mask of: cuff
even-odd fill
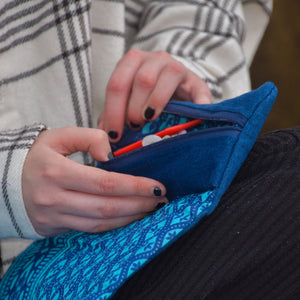
[[[27,154],[34,141],[35,141],[40,132],[46,129],[46,126],[42,124],[34,124],[34,125],[24,127],[20,129],[1,132],[0,155],[0,234],[0,238],[9,238],[14,237],[18,238],[39,239],[43,237],[36,233],[29,219],[23,202],[22,191],[22,174],[24,162]]]

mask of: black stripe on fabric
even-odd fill
[[[88,74],[85,73],[83,62],[81,55],[81,52],[77,52],[76,56],[75,54],[77,67],[79,71],[80,81],[84,99],[85,111],[88,119],[87,122],[88,127],[92,127],[92,119],[90,107],[91,103],[91,100],[89,96],[89,88],[87,82],[91,80],[91,77],[87,78],[85,77],[92,73],[88,71]],[[87,35],[85,22],[83,18],[83,14],[79,14],[78,18],[79,18],[80,27],[81,35],[84,42],[88,39]],[[75,31],[73,21],[70,24],[70,31],[74,38],[72,38],[72,44],[74,43],[73,47],[78,46],[78,42],[77,37]],[[92,163],[88,152],[81,152],[83,157],[83,161],[85,165]],[[87,68],[90,69],[88,54],[86,50],[83,55],[85,54],[85,58],[87,63]],[[80,3],[76,2],[77,9],[80,9]]]
[[[231,0],[224,0],[223,3],[220,4],[222,7],[227,8],[227,7],[229,4]]]
[[[17,75],[12,77],[7,78],[0,80],[0,86],[6,84],[7,84],[26,78],[37,74],[55,63],[63,59],[65,59],[73,55],[77,52],[84,51],[89,47],[91,46],[91,40],[86,43],[76,48],[69,50],[66,51],[50,59],[46,62],[45,63],[30,70]]]
[[[157,7],[156,5],[152,5],[153,3],[152,1],[152,3],[147,5],[146,10],[144,9],[143,13],[139,21],[139,27],[144,28],[147,23],[147,21],[149,17],[152,13],[155,8]]]
[[[156,11],[154,12],[151,18],[151,20],[155,19],[156,18],[161,14],[162,14],[165,9],[167,9],[167,7],[165,6],[160,6],[162,7],[157,7]]]
[[[246,61],[244,60],[238,64],[228,71],[226,74],[215,79],[209,78],[204,76],[204,77],[201,78],[209,85],[213,85],[210,88],[212,95],[217,98],[221,98],[223,96],[222,95],[221,91],[218,91],[217,87],[221,84],[228,80],[229,78],[241,69],[246,65]],[[196,59],[192,59],[190,62],[197,68],[199,68]]]
[[[0,54],[9,50],[19,45],[32,40],[36,38],[40,35],[46,31],[59,24],[65,21],[69,18],[72,18],[72,14],[76,14],[74,15],[79,15],[79,13],[83,13],[89,10],[90,6],[90,4],[89,4],[83,8],[80,9],[80,11],[74,11],[70,14],[66,15],[58,16],[58,18],[44,25],[43,25],[34,32],[24,36],[16,39],[9,44],[1,48],[0,49]],[[57,6],[54,11],[60,9],[58,8],[62,5],[57,5]],[[49,15],[50,15],[54,12],[49,10]],[[42,18],[41,21],[43,20]]]
[[[208,78],[207,79],[206,78],[207,82],[215,84],[220,84],[229,79],[229,77],[236,73],[237,72],[246,65],[246,61],[244,59],[243,61],[239,63],[230,70],[224,75],[219,77],[215,80],[212,80]]]
[[[64,64],[68,82],[74,111],[76,123],[77,126],[82,127],[83,125],[79,102],[78,95],[74,78],[72,65],[69,56],[65,57],[64,58]],[[63,53],[67,51],[67,44],[63,30],[63,27],[62,22],[59,22],[60,18],[58,7],[57,0],[56,0],[52,3],[54,3],[53,7],[53,11],[54,11],[56,16],[57,24],[56,28],[57,28],[58,37],[61,49]],[[67,0],[62,3],[65,7],[68,6]],[[70,15],[70,17],[71,17],[70,13],[66,10],[65,11],[66,15]]]
[[[27,144],[29,143],[25,144],[19,144],[14,146],[14,149],[22,149],[20,150],[29,149],[32,145],[32,143]],[[0,152],[5,152],[11,150],[12,146],[10,145],[11,146],[7,146],[0,148]]]
[[[108,35],[116,37],[120,37],[124,38],[125,36],[124,32],[114,30],[102,29],[94,27],[93,26],[92,31],[93,33],[98,34]]]
[[[223,13],[220,13],[217,23],[216,27],[216,31],[218,32],[222,32],[223,26],[224,26],[225,16]]]
[[[231,9],[232,10],[234,11],[239,3],[240,3],[240,0],[234,0],[232,4]]]
[[[44,0],[44,1],[30,7],[24,9],[24,10],[17,12],[14,14],[9,16],[0,22],[0,28],[4,28],[6,26],[10,23],[14,21],[19,21],[23,18],[31,14],[35,13],[40,10],[47,4],[49,4],[49,2],[48,0]],[[26,28],[28,28],[27,26]]]
[[[205,48],[201,54],[200,57],[200,59],[204,60],[209,53],[213,50],[219,47],[220,47],[226,43],[229,40],[225,38],[221,38],[220,40]]]
[[[197,37],[197,33],[195,32],[193,32],[189,34],[181,43],[181,45],[180,45],[178,50],[177,53],[178,56],[184,56],[184,49],[185,51],[187,44],[188,46],[190,42],[196,37]]]
[[[177,33],[176,31],[176,35],[175,33],[172,38],[167,47],[166,52],[171,53],[172,55],[173,51],[173,47],[174,47],[176,43],[180,38],[184,32],[185,31],[178,31]]]
[[[9,38],[12,38],[13,36],[14,35],[30,28],[36,25],[42,21],[46,18],[52,15],[53,11],[50,9],[48,9],[37,17],[29,21],[27,21],[24,23],[20,24],[15,27],[8,30],[7,32],[0,36],[0,42],[3,42]],[[6,23],[5,26],[7,25]]]
[[[23,136],[21,139],[21,141],[29,141],[35,138],[37,136],[33,135],[28,135],[30,136]],[[1,137],[0,144],[2,143],[13,142],[14,140],[7,138],[2,138]]]
[[[183,30],[198,31],[198,28],[183,26],[173,26],[173,27],[162,29],[164,30],[157,31],[151,34],[143,36],[141,36],[135,39],[136,44],[137,43],[141,43],[151,39],[159,35],[170,31],[179,30]],[[232,38],[236,40],[237,40],[237,37],[235,35],[222,33],[218,32],[206,32],[209,34],[225,37],[223,38]]]
[[[158,1],[153,1],[150,3],[154,6],[156,2],[160,3],[164,3],[168,4],[177,3],[188,4],[186,3],[193,5],[207,7],[214,7],[221,10],[223,14],[224,14],[230,18],[231,19],[235,18],[234,17],[234,15],[226,9],[216,0],[205,1],[201,2],[192,0],[181,0],[176,1],[172,0],[162,0]]]
[[[137,29],[138,27],[138,23],[130,20],[129,21],[126,17],[125,21],[125,25],[134,29]]]
[[[10,150],[8,153],[5,166],[4,169],[3,177],[2,178],[2,193],[5,205],[10,217],[11,222],[18,235],[20,238],[24,238],[25,237],[20,227],[17,222],[12,209],[11,204],[9,199],[7,190],[7,186],[6,182],[7,182],[8,173],[12,157],[13,153],[13,151],[17,148],[13,147],[16,145],[12,145],[10,148]],[[1,148],[0,151],[2,150]]]
[[[198,7],[198,8],[196,12],[194,20],[194,24],[193,27],[196,28],[200,25],[200,23],[202,15],[202,7]]]
[[[76,52],[75,55],[76,67],[77,65],[78,72],[80,79],[81,90],[82,90],[84,100],[85,108],[88,118],[88,126],[91,127],[92,125],[91,113],[89,107],[89,97],[87,81],[83,64],[83,60],[81,54],[83,52]],[[72,48],[76,48],[80,45],[79,44],[76,32],[75,31],[74,24],[73,22],[74,18],[70,18],[67,23],[68,25],[69,32],[71,37]],[[86,42],[87,37],[86,35],[85,26],[83,18],[83,14],[79,14],[78,19],[79,19],[81,36],[82,36],[84,42]],[[76,2],[76,11],[80,11],[81,7],[79,2]],[[68,13],[70,13],[69,6],[65,6],[66,10],[64,10]],[[88,58],[87,51],[84,51],[85,57],[88,63]]]
[[[85,41],[86,42],[90,40],[90,34],[88,34],[87,29],[89,30],[91,27],[90,19],[90,15],[87,16],[87,25],[83,17],[83,13],[79,15],[80,26],[84,42]],[[88,65],[87,67],[88,75],[87,73],[90,89],[92,85],[92,73],[91,69],[92,69],[90,60],[89,53],[88,51],[85,51],[85,58]],[[90,108],[91,108],[90,104],[91,100],[88,96],[88,92],[87,91],[86,102],[86,110],[88,117],[88,127],[92,127],[92,116]],[[91,93],[90,96],[91,98]]]
[[[139,17],[141,13],[142,12],[138,11],[131,7],[127,6],[126,5],[125,10],[128,14],[130,14],[136,18],[140,18]]]
[[[24,4],[24,0],[14,0],[10,2],[4,5],[5,6],[0,9],[0,16],[4,14],[6,12],[20,5]]]
[[[131,0],[131,2],[132,2],[141,7],[141,8],[144,7],[145,3],[143,1],[137,0]]]
[[[206,19],[205,25],[204,27],[204,31],[206,32],[210,30],[212,21],[213,20],[214,12],[215,9],[211,7],[210,7],[207,14]]]
[[[46,127],[42,124],[37,126],[33,125],[33,127],[25,126],[21,128],[10,130],[4,130],[0,131],[0,137],[1,135],[8,136],[19,135],[25,133],[36,132],[34,131],[40,130],[41,127]]]
[[[200,47],[211,40],[213,37],[213,35],[209,34],[208,34],[202,38],[197,42],[196,42],[191,50],[190,49],[189,56],[191,57],[195,57],[195,53],[199,48]]]

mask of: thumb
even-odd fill
[[[66,156],[79,151],[88,152],[92,155],[93,158],[99,161],[108,161],[108,155],[111,151],[109,140],[107,134],[103,130],[97,129],[77,127],[63,127],[65,128],[52,129],[42,132],[39,140],[43,139],[45,143],[49,145],[53,150],[65,156]]]

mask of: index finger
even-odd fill
[[[136,50],[130,50],[119,62],[110,79],[107,86],[106,95],[106,101],[104,113],[104,129],[108,134],[111,140],[118,141],[121,136],[123,129],[124,124],[128,101],[135,76],[135,75],[141,64],[143,59],[144,55],[142,51]]]
[[[166,190],[163,184],[153,179],[106,171],[95,167],[85,166],[72,161],[67,158],[63,158],[66,160],[63,165],[63,175],[60,179],[60,185],[67,189],[93,194],[101,195],[118,196],[163,196],[166,194]]]

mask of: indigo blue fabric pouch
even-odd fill
[[[165,184],[170,203],[141,220],[119,229],[97,234],[91,234],[73,231],[35,242],[20,255],[16,259],[0,283],[0,299],[108,299],[128,278],[196,224],[199,220],[213,211],[249,153],[274,102],[277,94],[277,88],[271,83],[266,83],[258,89],[235,98],[211,105],[197,105],[186,102],[171,101],[157,120],[147,123],[138,131],[125,130],[122,138],[119,143],[112,145],[114,152],[142,139],[149,134],[154,134],[168,127],[202,119],[201,123],[190,128],[186,132],[134,150],[116,157],[97,166],[106,170],[154,178]]]

